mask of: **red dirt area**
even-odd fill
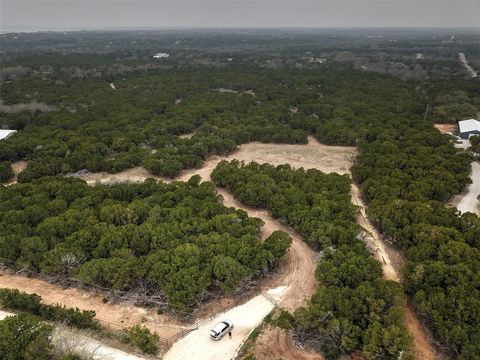
[[[437,123],[439,124],[434,124],[434,127],[440,131],[442,133],[450,133],[450,134],[457,130],[458,127],[457,124],[451,124],[441,123],[443,124]]]
[[[307,351],[296,346],[288,334],[286,330],[270,327],[265,327],[255,342],[255,345],[251,352],[258,360],[276,360],[280,359],[285,360],[325,360],[320,354]]]
[[[407,327],[411,335],[414,339],[413,350],[414,350],[415,358],[421,360],[433,360],[437,359],[436,353],[431,344],[428,338],[425,330],[415,314],[411,305],[408,301],[404,306],[404,310],[405,322]]]

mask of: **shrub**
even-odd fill
[[[141,327],[140,325],[136,325],[127,329],[127,336],[126,340],[141,349],[145,353],[153,355],[157,353],[159,349],[158,345],[159,337],[156,332],[152,334],[149,329],[145,327]]]

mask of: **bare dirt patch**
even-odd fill
[[[366,215],[366,206],[361,197],[359,188],[356,184],[352,184],[352,199],[356,205],[360,206],[360,213],[358,219],[358,223],[368,232],[364,238],[366,244],[368,249],[381,264],[385,278],[392,281],[401,282],[401,269],[403,265],[403,259],[399,251],[390,246],[384,240]],[[417,359],[425,360],[436,359],[436,352],[428,337],[427,333],[416,316],[411,306],[407,303],[404,308],[405,319],[405,323],[410,334],[413,338],[414,351]]]
[[[192,133],[188,133],[180,135],[179,134],[179,138],[185,139],[189,139],[193,137],[194,134],[195,136],[195,132],[190,132]]]
[[[117,329],[120,327],[129,327],[140,323],[163,337],[169,337],[181,331],[185,326],[177,321],[172,317],[168,315],[158,315],[154,309],[146,309],[124,303],[114,304],[110,302],[104,303],[102,296],[90,292],[84,291],[74,288],[69,288],[65,289],[43,280],[14,275],[4,272],[0,272],[0,288],[4,288],[17,289],[29,293],[35,293],[41,296],[43,301],[47,304],[60,304],[69,307],[77,307],[83,310],[95,310],[97,319],[105,326]]]
[[[440,123],[432,125],[442,133],[451,134],[457,130],[458,128],[457,124],[440,124]]]
[[[335,172],[341,174],[349,174],[349,170],[357,153],[356,147],[330,146],[319,143],[315,138],[309,136],[309,142],[305,145],[273,144],[268,144],[256,142],[240,145],[235,152],[225,157],[213,156],[207,159],[201,169],[192,169],[184,171],[177,180],[187,180],[193,175],[199,174],[204,181],[210,180],[210,174],[216,166],[221,160],[225,160],[230,161],[234,159],[247,162],[268,163],[274,165],[289,164],[293,167],[298,168],[302,167],[306,169],[314,168],[326,173]]]
[[[269,327],[265,327],[257,339],[254,347],[251,352],[258,360],[276,360],[280,359],[285,360],[325,360],[320,354],[307,351],[296,346],[293,342],[287,331],[279,328]]]
[[[423,360],[433,360],[438,359],[437,355],[430,343],[428,336],[424,328],[416,316],[410,304],[407,302],[404,307],[405,321],[407,327],[411,335],[414,339],[414,351],[416,359]]]
[[[7,183],[6,184],[7,186],[12,185],[17,183],[18,176],[21,172],[25,170],[27,166],[27,162],[24,160],[13,162],[11,166],[14,172],[14,178]]]

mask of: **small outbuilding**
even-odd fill
[[[6,139],[11,136],[18,131],[16,130],[14,130],[0,129],[0,140],[2,140]]]
[[[459,121],[458,126],[459,124],[459,136],[463,139],[468,139],[470,136],[475,135],[480,135],[480,121],[479,121],[475,119],[470,119],[466,120],[463,120]]]

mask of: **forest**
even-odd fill
[[[149,180],[142,184],[127,184],[89,187],[82,180],[59,177],[47,177],[27,183],[0,189],[0,257],[17,267],[55,277],[72,278],[109,289],[134,292],[156,300],[154,304],[160,309],[172,309],[185,312],[191,310],[217,293],[233,294],[247,279],[258,277],[275,267],[289,247],[291,240],[285,232],[275,232],[262,243],[257,239],[262,220],[255,218],[249,218],[245,212],[223,206],[211,183],[200,183],[198,175],[188,181],[165,184]]]
[[[354,179],[361,184],[362,194],[369,203],[369,215],[383,234],[396,246],[402,249],[407,261],[404,269],[406,292],[412,297],[415,308],[442,343],[444,349],[459,359],[474,359],[480,352],[480,326],[478,319],[480,308],[480,289],[478,285],[480,238],[480,220],[475,214],[467,213],[460,216],[456,209],[445,207],[443,203],[460,191],[469,183],[469,171],[471,155],[463,151],[455,149],[449,136],[443,135],[418,119],[394,119],[371,131],[359,145],[360,154],[352,171]]]
[[[225,161],[221,162],[212,173],[212,180],[219,186],[224,187],[233,193],[237,199],[248,205],[269,210],[273,216],[298,231],[308,243],[322,254],[316,273],[320,284],[309,305],[295,311],[292,323],[297,341],[321,352],[328,359],[335,359],[342,353],[361,351],[367,359],[394,358],[403,350],[405,360],[411,358],[410,346],[411,340],[404,325],[402,305],[404,301],[402,287],[397,283],[383,279],[381,266],[372,256],[358,237],[361,229],[356,223],[357,209],[351,202],[350,188],[351,182],[347,175],[326,174],[314,169],[293,169],[288,165],[273,166],[268,164],[244,164],[234,160],[229,163]]]
[[[184,169],[199,167],[208,156],[230,154],[241,144],[252,141],[305,144],[309,134],[329,145],[357,145],[359,153],[351,172],[369,206],[368,214],[385,238],[405,254],[405,291],[442,350],[459,359],[475,359],[480,352],[479,218],[472,214],[462,214],[444,204],[468,185],[471,154],[454,148],[451,137],[434,130],[431,122],[450,122],[466,117],[475,117],[480,107],[479,79],[428,77],[406,81],[387,75],[355,70],[352,63],[329,61],[336,49],[329,34],[325,35],[327,64],[303,67],[311,43],[307,37],[274,54],[251,51],[258,43],[242,45],[249,51],[212,52],[179,48],[166,63],[152,63],[144,41],[135,50],[125,51],[121,42],[114,41],[115,52],[79,53],[60,46],[65,53],[28,51],[28,38],[23,52],[3,54],[0,114],[0,127],[20,130],[17,134],[0,142],[0,182],[13,179],[12,162],[27,159],[28,167],[18,176],[18,184],[0,188],[0,257],[13,268],[24,268],[50,278],[72,278],[121,292],[129,290],[157,300],[156,307],[186,312],[217,294],[233,294],[249,279],[259,277],[275,267],[291,243],[286,233],[276,233],[263,243],[257,241],[261,220],[247,217],[244,212],[223,207],[211,183],[200,183],[197,177],[186,183],[153,183],[88,187],[83,181],[59,176],[86,170],[114,172],[142,165],[153,174],[174,178]],[[255,164],[221,163],[211,176],[218,185],[226,187],[243,203],[270,210],[274,216],[298,231],[323,257],[316,275],[321,283],[309,306],[295,313],[293,323],[297,338],[333,358],[342,352],[362,351],[367,357],[397,358],[399,348],[407,348],[410,341],[401,321],[402,288],[382,279],[380,269],[357,237],[361,231],[355,223],[356,210],[349,201],[349,178],[306,170]],[[357,54],[380,47],[373,59],[396,47],[383,39],[375,45],[364,39],[353,46],[351,41],[341,48]],[[426,54],[449,58],[462,47],[438,47],[428,34]],[[394,56],[417,52],[406,35]],[[38,34],[48,47],[56,47],[47,34]],[[215,48],[217,43],[207,36],[198,42]],[[103,46],[103,35],[94,36],[95,48]],[[443,66],[433,58],[422,62],[426,66]],[[86,36],[74,46],[85,47]],[[473,149],[478,149],[478,138],[472,138]],[[217,34],[223,45],[231,41]],[[184,40],[194,47],[190,36]],[[16,44],[8,37],[8,47]]]
[[[43,176],[74,173],[80,170],[116,172],[141,164],[155,175],[174,177],[183,169],[200,166],[208,155],[230,153],[240,144],[252,141],[287,143],[306,143],[308,133],[316,133],[320,140],[328,144],[352,145],[366,129],[354,129],[348,124],[356,117],[373,118],[379,113],[401,114],[422,107],[411,85],[390,78],[353,71],[349,67],[332,65],[322,72],[283,70],[264,70],[237,67],[210,70],[174,69],[133,74],[115,81],[116,91],[111,89],[106,81],[96,78],[70,79],[58,74],[45,79],[35,75],[5,84],[0,89],[0,95],[6,104],[31,104],[31,92],[35,93],[35,100],[50,107],[50,111],[4,113],[0,120],[0,126],[21,130],[19,134],[0,142],[0,161],[3,179],[13,176],[8,170],[9,163],[26,158],[29,167],[19,176],[19,181],[26,181]],[[192,132],[193,138],[179,138],[178,135]],[[300,104],[298,114],[290,110]],[[229,89],[235,92],[222,92],[215,89]]]

